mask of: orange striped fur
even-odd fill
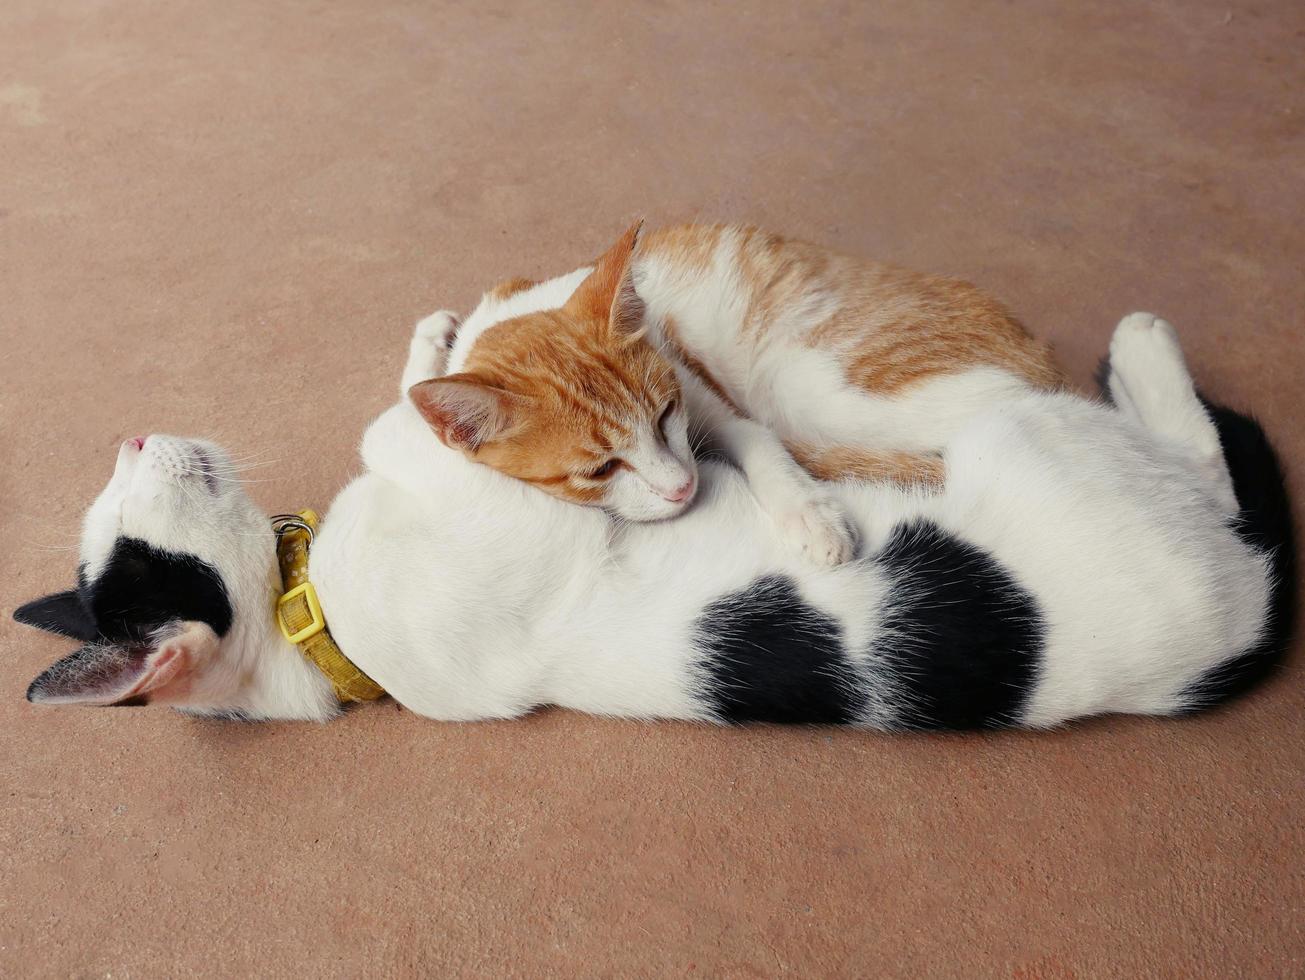
[[[1025,378],[1034,387],[1050,389],[1064,385],[1065,377],[1053,360],[1049,345],[1033,338],[1003,305],[966,281],[916,272],[835,252],[826,248],[748,227],[741,230],[740,271],[751,299],[743,330],[760,340],[779,315],[814,290],[838,296],[839,310],[810,329],[806,342],[813,347],[843,354],[848,381],[875,394],[890,394],[934,375],[980,364],[1002,368]],[[686,226],[650,239],[648,249],[664,248],[666,257],[689,268],[700,264],[719,237],[724,226]]]
[[[1008,310],[970,283],[872,262],[748,227],[685,224],[651,232],[635,247],[638,224],[597,261],[593,271],[562,309],[532,313],[496,326],[476,341],[461,374],[427,384],[468,385],[493,393],[483,415],[491,420],[492,440],[475,433],[451,433],[452,439],[482,462],[576,503],[593,503],[603,498],[603,467],[620,466],[622,449],[680,397],[673,364],[694,376],[740,418],[750,417],[747,394],[719,375],[689,345],[672,315],[656,324],[657,351],[642,339],[644,307],[632,284],[631,263],[653,257],[686,281],[711,275],[725,237],[738,242],[731,271],[746,305],[738,331],[741,343],[763,349],[776,325],[800,318],[816,298],[829,300],[833,310],[805,325],[799,344],[836,356],[849,385],[873,395],[894,398],[938,376],[980,366],[996,367],[1036,389],[1053,389],[1065,383],[1047,344],[1030,337]],[[790,455],[816,479],[888,480],[905,484],[937,487],[944,479],[944,462],[938,452],[840,444],[819,438],[784,440]],[[529,279],[513,279],[496,287],[492,295],[503,298],[535,284]],[[439,406],[422,408],[438,431],[448,434]]]

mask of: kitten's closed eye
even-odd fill
[[[672,398],[668,403],[659,418],[657,425],[658,430],[663,439],[669,439],[669,434],[666,428],[671,418],[678,406],[678,399]]]
[[[614,457],[608,460],[598,467],[587,474],[589,479],[598,480],[604,480],[610,478],[622,464],[621,460]]]

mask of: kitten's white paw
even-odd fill
[[[414,339],[421,339],[430,341],[439,347],[447,349],[451,347],[461,322],[457,314],[448,310],[440,310],[419,321],[414,330]]]
[[[778,512],[777,519],[781,532],[794,548],[818,564],[833,566],[849,561],[855,553],[857,540],[852,523],[839,503],[831,496],[818,493],[798,505]]]

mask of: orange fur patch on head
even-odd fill
[[[680,394],[673,367],[645,341],[614,333],[609,328],[609,310],[591,303],[575,308],[538,312],[500,323],[480,337],[468,356],[466,372],[513,396],[512,429],[501,438],[488,439],[474,448],[460,446],[474,459],[561,498],[581,504],[600,504],[606,492],[605,480],[593,474],[632,445],[638,433],[656,424],[667,405]]]

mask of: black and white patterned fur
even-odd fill
[[[779,542],[736,471],[708,463],[701,497],[687,515],[665,524],[618,526],[596,511],[567,505],[446,449],[405,401],[371,425],[362,444],[366,472],[338,494],[313,547],[310,570],[335,638],[349,657],[408,708],[434,718],[464,720],[513,717],[547,703],[608,715],[725,721],[834,722],[888,729],[1048,726],[1103,712],[1177,714],[1221,700],[1259,678],[1279,655],[1290,626],[1293,559],[1287,502],[1274,455],[1253,421],[1199,401],[1171,326],[1136,313],[1120,323],[1111,346],[1107,405],[1067,395],[1030,395],[980,417],[946,446],[947,488],[934,497],[883,486],[839,485],[835,492],[858,523],[862,557],[840,568],[814,567]],[[325,720],[339,711],[326,680],[278,632],[271,612],[277,584],[272,532],[232,477],[225,453],[208,443],[153,436],[123,445],[113,479],[86,516],[79,588],[22,607],[19,620],[74,636],[86,645],[36,678],[27,695],[34,702],[167,703],[195,712]],[[427,330],[414,337],[405,382],[438,373],[446,350]]]

